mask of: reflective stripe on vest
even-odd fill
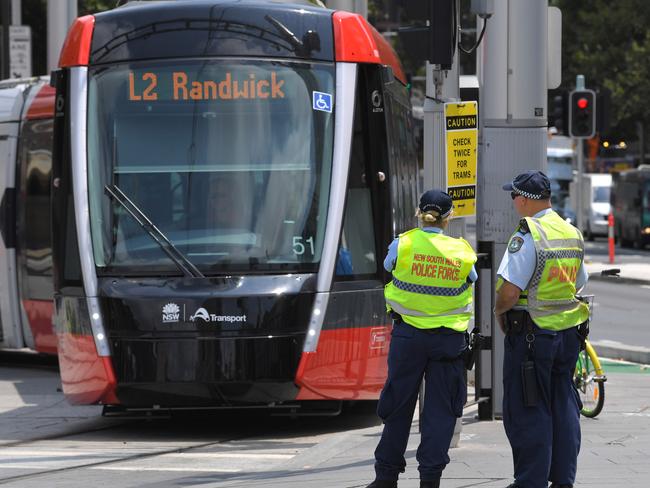
[[[446,327],[459,331],[465,331],[471,317],[472,292],[471,284],[466,281],[476,259],[475,253],[466,241],[435,233],[428,233],[420,229],[414,229],[399,236],[398,253],[392,281],[385,286],[385,296],[387,308],[400,314],[405,322],[419,328],[429,328]]]
[[[527,300],[523,301],[534,322],[541,328],[556,330],[563,330],[584,322],[588,317],[588,309],[586,305],[575,298],[577,274],[584,258],[584,243],[579,231],[559,217],[555,212],[551,211],[539,218],[526,218],[535,247],[536,257],[536,267],[527,289]]]
[[[466,280],[459,288],[437,287],[429,286],[403,282],[393,277],[392,283],[398,288],[402,290],[417,293],[438,296],[458,296],[467,290],[471,285]]]

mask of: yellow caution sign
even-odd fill
[[[446,103],[444,108],[445,114],[447,182],[447,190],[454,202],[454,216],[470,216],[476,214],[477,155],[478,124],[477,101],[457,103]]]

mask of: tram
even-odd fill
[[[57,340],[52,327],[53,301],[50,207],[51,155],[55,91],[49,84],[49,78],[35,78],[23,80],[9,80],[0,82],[0,349],[30,349],[47,354],[57,354]]]
[[[307,1],[190,0],[182,2],[133,2],[105,13],[78,18],[69,31],[53,81],[56,91],[52,179],[52,213],[55,319],[63,392],[73,404],[105,404],[124,409],[314,405],[320,401],[376,400],[385,380],[390,327],[382,293],[387,276],[381,266],[386,247],[396,233],[413,226],[417,168],[406,78],[392,48],[360,15],[318,7]]]

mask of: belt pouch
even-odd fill
[[[525,407],[534,407],[537,403],[537,381],[534,362],[530,357],[521,364],[522,385],[523,393],[523,401]]]

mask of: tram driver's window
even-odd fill
[[[366,176],[366,153],[364,149],[362,119],[359,108],[360,104],[356,104],[353,139],[352,143],[345,213],[335,272],[337,276],[344,277],[366,275],[375,275],[377,271],[377,264],[375,242],[375,228],[372,209],[371,195]]]
[[[374,229],[370,193],[369,188],[348,188],[348,194],[343,229],[337,258],[336,271],[337,276],[363,275],[376,274],[377,268]]]

